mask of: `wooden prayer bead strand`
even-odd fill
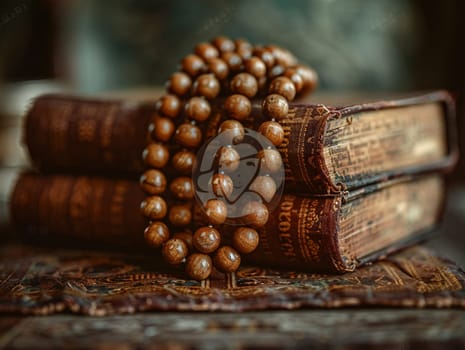
[[[234,187],[232,179],[227,175],[225,174],[215,174],[212,178],[211,182],[213,193],[218,197],[225,197],[227,198],[232,194]]]
[[[209,255],[197,253],[195,253],[188,256],[186,262],[186,266],[185,270],[188,276],[196,280],[203,280],[207,278],[211,275],[213,265],[212,260]]]
[[[234,248],[241,253],[247,254],[253,252],[257,248],[259,241],[259,236],[256,230],[252,228],[246,226],[244,227],[239,227],[234,231],[232,239],[232,243]]]
[[[239,73],[232,78],[230,85],[231,91],[237,94],[243,95],[249,98],[253,98],[257,94],[258,88],[257,80],[252,74],[246,73]]]
[[[181,109],[181,102],[179,98],[175,95],[171,94],[168,94],[163,96],[157,101],[156,106],[156,107],[161,114],[171,118],[176,118],[178,115]]]
[[[211,44],[209,43],[199,43],[195,48],[194,50],[195,54],[196,54],[206,60],[213,58],[215,58],[219,56],[219,52],[217,48]]]
[[[156,116],[150,124],[148,130],[151,137],[154,141],[167,142],[169,141],[174,133],[175,129],[175,125],[173,121],[169,118],[160,116]]]
[[[214,74],[209,73],[207,74],[201,74],[195,81],[192,88],[193,92],[193,95],[199,95],[211,100],[215,98],[219,94],[220,90],[220,84]]]
[[[166,178],[162,171],[155,169],[149,169],[144,172],[140,178],[140,185],[143,190],[148,194],[155,195],[163,193],[165,190],[167,182]]]
[[[267,121],[262,123],[259,128],[258,131],[270,141],[274,146],[279,147],[283,141],[284,139],[284,130],[282,126],[278,122],[271,120],[273,121]]]
[[[245,130],[243,126],[239,121],[233,120],[225,120],[220,126],[218,130],[218,134],[220,134],[224,132],[229,134],[227,135],[231,137],[231,140],[233,144],[240,143],[243,139],[245,135]]]
[[[162,254],[166,261],[170,264],[175,265],[180,264],[185,261],[188,254],[188,248],[186,244],[182,239],[172,238],[164,243],[162,250]]]
[[[172,159],[172,164],[173,166],[179,173],[187,175],[192,173],[192,169],[196,158],[196,156],[193,152],[184,149],[174,154],[173,158]]]
[[[192,77],[195,77],[204,71],[206,67],[205,63],[202,59],[202,58],[194,54],[190,54],[183,59],[181,64],[184,71]]]
[[[223,272],[228,273],[235,272],[239,267],[241,262],[241,258],[238,252],[229,246],[224,246],[219,248],[215,254],[213,259],[215,267],[219,270]]]
[[[250,98],[266,95],[262,105],[262,113],[271,119],[261,124],[258,131],[277,147],[284,141],[284,131],[277,121],[286,117],[288,112],[288,102],[293,100],[296,94],[311,90],[316,86],[317,76],[312,69],[298,65],[291,52],[274,45],[253,48],[246,40],[233,41],[225,37],[217,37],[211,43],[201,43],[196,46],[193,54],[187,55],[182,61],[182,72],[175,72],[167,83],[168,94],[162,97],[157,103],[159,114],[148,127],[152,139],[161,143],[149,143],[143,153],[144,162],[150,167],[141,177],[141,188],[151,195],[140,204],[142,213],[153,220],[158,220],[166,216],[173,226],[184,226],[190,223],[192,216],[190,204],[176,204],[168,208],[163,198],[158,195],[166,190],[166,179],[161,171],[170,159],[168,149],[164,143],[173,142],[192,150],[197,149],[202,141],[202,132],[195,122],[202,123],[210,118],[211,108],[208,100],[214,99],[221,93],[225,96],[224,109],[229,117],[235,119],[223,122],[218,131],[231,133],[231,146],[222,147],[218,153],[219,165],[226,171],[235,171],[241,157],[232,146],[244,138],[244,130],[241,121],[249,117],[252,109]],[[220,270],[228,273],[237,270],[240,264],[240,256],[238,252],[246,254],[254,250],[258,244],[258,233],[251,227],[241,227],[235,230],[232,239],[234,248],[227,246],[219,247],[222,238],[217,230],[211,226],[200,227],[193,235],[185,231],[176,233],[174,238],[168,239],[169,231],[163,222],[155,221],[147,226],[144,235],[149,244],[155,247],[163,246],[163,255],[170,264],[178,264],[186,261],[186,273],[194,279],[205,279],[211,274],[213,264]],[[180,175],[170,183],[170,190],[178,200],[190,201],[193,197],[192,181],[189,177],[195,160],[195,153],[186,149],[175,152],[171,164]],[[211,180],[212,191],[219,198],[209,200],[204,207],[209,224],[219,225],[227,219],[227,208],[220,198],[226,198],[232,194],[234,186],[230,177],[222,173],[214,175]],[[242,208],[243,219],[255,227],[262,227],[268,219],[268,209],[263,203],[252,201]],[[276,185],[269,175],[256,177],[249,188],[259,194],[265,202],[271,201],[276,191]],[[283,165],[279,152],[271,149],[264,149],[257,155],[264,170],[270,173],[278,170]],[[184,122],[176,127],[172,119],[179,117],[182,109],[191,122]],[[188,255],[192,249],[205,252]],[[188,100],[183,108],[180,98]],[[207,255],[215,252],[213,260]],[[227,76],[234,74],[228,83]],[[267,79],[273,80],[267,87]]]
[[[192,219],[192,214],[191,209],[189,204],[173,204],[169,210],[168,218],[171,224],[176,227],[185,227],[189,225],[191,223]]]
[[[202,122],[206,121],[209,117],[211,113],[211,108],[210,104],[204,97],[200,97],[196,96],[189,99],[185,105],[185,113],[187,117],[198,122]]]
[[[143,151],[142,157],[146,165],[150,166],[154,168],[159,169],[164,168],[169,160],[169,153],[168,148],[164,145],[157,143],[150,143]]]
[[[219,246],[221,242],[221,236],[219,232],[214,228],[210,226],[204,226],[196,230],[193,236],[193,245],[199,252],[206,253],[211,253],[215,251]]]
[[[288,78],[283,76],[279,76],[279,77],[274,78],[270,85],[269,89],[269,93],[272,94],[278,94],[284,97],[289,101],[293,100],[296,94],[296,89],[292,81]]]
[[[169,81],[167,83],[167,87],[169,91],[175,94],[180,97],[186,95],[190,90],[192,85],[192,81],[189,75],[183,72],[176,72],[171,76]]]
[[[242,58],[246,59],[252,56],[253,47],[252,46],[249,42],[243,39],[238,39],[236,40],[235,41],[236,53],[240,55]]]
[[[168,227],[162,221],[156,221],[149,224],[146,228],[144,232],[144,237],[146,242],[151,246],[157,248],[161,247],[163,243],[165,243],[170,237],[170,233]]]
[[[218,199],[209,199],[205,205],[205,214],[208,220],[211,225],[219,225],[223,224],[226,220],[228,213],[227,208],[223,201]]]
[[[232,94],[226,98],[224,104],[224,108],[229,117],[241,121],[246,119],[250,114],[252,110],[252,106],[250,100],[246,96],[239,94]]]
[[[195,125],[191,123],[182,123],[176,130],[175,135],[175,139],[177,143],[183,146],[190,148],[197,148],[201,144],[202,138],[202,133],[200,129]]]
[[[230,39],[226,37],[222,36],[221,36],[214,38],[212,41],[212,43],[219,51],[224,52],[231,52],[235,50],[235,46],[234,42]]]
[[[190,252],[194,251],[193,250],[193,242],[192,244],[193,235],[191,231],[189,230],[182,230],[184,231],[179,231],[174,233],[172,237],[173,238],[175,238],[183,240],[186,244]]]
[[[257,193],[268,203],[272,200],[276,192],[277,188],[275,182],[271,176],[266,176],[260,175],[255,178],[249,188],[253,191]]]
[[[175,178],[171,183],[170,186],[170,190],[174,195],[177,198],[183,200],[189,200],[194,198],[194,186],[191,177],[183,176]]]
[[[167,211],[167,205],[165,201],[162,197],[158,196],[150,196],[143,200],[140,207],[142,214],[150,219],[155,220],[163,219],[166,215]]]

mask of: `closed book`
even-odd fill
[[[249,261],[260,265],[319,272],[341,272],[352,271],[360,264],[374,260],[388,253],[424,238],[424,234],[431,231],[439,221],[444,203],[445,192],[441,175],[435,174],[422,177],[403,177],[331,196],[298,196],[286,193],[264,227],[259,230],[260,242],[258,248],[251,254],[244,256]],[[105,246],[119,246],[127,250],[138,249],[147,250],[143,240],[143,232],[147,222],[140,212],[139,205],[145,196],[136,181],[92,176],[48,175],[26,172],[19,177],[11,197],[11,218],[18,232],[24,236],[28,242],[53,242],[60,241],[83,242],[90,247],[99,243]],[[226,226],[221,228],[224,244],[229,240],[228,232],[234,227]],[[194,225],[202,222],[199,214],[194,210]]]
[[[285,131],[285,140],[279,148],[285,165],[286,191],[291,192],[318,194],[336,194],[400,176],[445,169],[453,165],[457,157],[457,143],[454,131],[454,104],[449,94],[439,91],[414,97],[334,107],[329,105],[305,103],[291,103],[287,119],[280,121]],[[96,99],[62,95],[44,95],[34,101],[26,116],[24,140],[33,163],[43,172],[65,171],[137,178],[144,168],[141,154],[148,141],[147,128],[156,114],[155,101],[139,102],[122,99]],[[216,109],[204,127],[204,139],[215,135],[221,122],[225,117],[220,109]],[[259,105],[255,104],[250,118],[243,124],[256,128],[263,120]]]

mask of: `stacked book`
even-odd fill
[[[284,164],[285,184],[283,196],[265,226],[258,229],[260,241],[256,250],[245,257],[248,264],[309,272],[344,273],[425,239],[439,223],[445,202],[444,174],[455,164],[457,157],[456,138],[454,132],[454,103],[446,92],[438,91],[413,97],[342,105],[303,103],[290,103],[288,117],[279,121],[285,133],[284,140],[279,148]],[[24,141],[35,169],[24,173],[18,179],[11,197],[11,217],[17,232],[29,242],[80,242],[90,247],[112,246],[151,254],[152,250],[146,246],[143,233],[148,221],[140,212],[140,204],[146,196],[140,188],[138,180],[144,168],[141,154],[147,143],[146,129],[156,112],[154,101],[138,102],[127,99],[98,99],[56,94],[41,96],[34,101],[25,118]],[[192,222],[193,229],[200,223]]]

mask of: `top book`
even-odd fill
[[[455,163],[457,156],[457,145],[454,122],[454,103],[449,93],[439,91],[408,98],[347,105],[336,107],[322,104],[290,103],[287,119],[280,121],[285,131],[285,140],[279,148],[285,165],[286,190],[301,193],[324,194],[335,194],[403,175],[447,169]],[[148,141],[147,128],[156,114],[155,101],[139,102],[127,99],[100,99],[63,95],[43,95],[34,101],[26,116],[24,139],[32,161],[41,171],[70,171],[84,173],[116,174],[131,177],[141,174],[144,168],[141,154]],[[204,131],[205,137],[214,136],[223,118],[219,112],[213,114]],[[244,126],[257,127],[263,118],[260,113],[260,106],[254,105],[252,115]]]

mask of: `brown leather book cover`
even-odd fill
[[[413,173],[445,169],[453,165],[457,157],[457,146],[454,123],[454,104],[447,92],[436,92],[411,98],[387,101],[381,101],[342,107],[330,107],[325,105],[296,103],[290,105],[289,118],[282,121],[285,132],[285,140],[280,149],[285,164],[286,186],[287,191],[302,192],[317,194],[334,194],[384,180]],[[141,154],[148,141],[146,131],[151,118],[155,115],[155,102],[84,98],[62,95],[45,95],[36,99],[26,116],[24,141],[34,164],[42,171],[69,171],[85,173],[99,173],[112,176],[125,174],[136,179],[143,169]],[[207,137],[215,134],[221,119],[212,116],[204,132]],[[261,120],[260,106],[254,105],[252,117],[246,125],[255,128]]]
[[[412,180],[406,179],[384,182],[347,195],[323,197],[299,197],[286,193],[264,228],[259,229],[260,243],[256,251],[248,256],[248,260],[256,264],[309,271],[346,272],[367,261],[372,261],[422,238],[424,233],[436,225],[444,202],[444,188],[440,177],[435,175]],[[33,173],[26,173],[19,178],[11,198],[11,218],[18,232],[23,234],[27,242],[80,241],[93,246],[99,244],[123,247],[127,250],[144,249],[143,232],[147,223],[139,210],[140,203],[145,197],[137,182],[129,180],[84,176],[58,175],[44,175]],[[228,240],[228,227],[224,227],[224,239]],[[194,222],[200,223],[199,216],[194,212]]]
[[[231,311],[236,312],[249,310],[354,307],[358,306],[438,308],[450,307],[465,308],[465,272],[452,263],[437,256],[426,248],[418,246],[390,256],[386,259],[360,268],[344,275],[325,275],[245,266],[227,278],[200,281],[186,280],[181,271],[170,270],[154,257],[138,254],[128,255],[99,251],[86,251],[11,245],[0,248],[0,274],[2,282],[0,289],[0,312],[43,315],[62,312],[99,316],[157,310],[198,311]]]

